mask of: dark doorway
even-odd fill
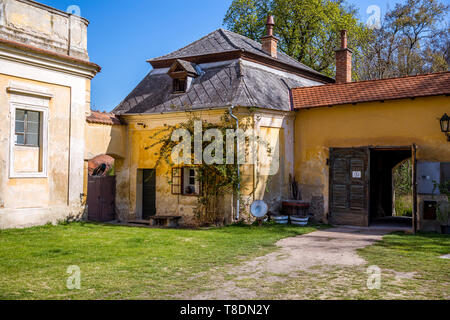
[[[87,200],[88,208],[88,221],[104,222],[108,222],[115,219],[115,195],[116,181],[114,176],[88,176],[88,196]]]
[[[156,171],[153,169],[147,169],[143,171],[143,183],[142,206],[142,219],[147,220],[151,217],[156,215]]]
[[[369,148],[332,148],[330,151],[330,219],[331,224],[345,225],[362,226],[367,227],[369,224],[369,207],[368,203],[369,195],[369,180],[370,176],[369,167]]]
[[[372,226],[381,225],[394,225],[400,227],[412,227],[412,214],[414,209],[411,207],[411,215],[400,213],[396,214],[396,206],[395,199],[397,186],[399,177],[394,178],[394,174],[398,174],[399,165],[405,164],[405,161],[412,158],[412,152],[411,148],[399,148],[395,149],[371,149],[370,154],[370,223]],[[412,166],[410,171],[406,167],[407,173],[403,172],[402,176],[410,174],[411,179],[402,182],[403,184],[410,183],[409,187],[411,191],[410,196],[411,205],[412,207]],[[407,199],[406,194],[402,194],[403,199]],[[399,195],[397,190],[397,197]]]

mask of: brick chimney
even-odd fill
[[[336,83],[345,83],[352,82],[352,50],[348,49],[347,44],[347,30],[341,30],[341,48],[338,50],[336,50]]]
[[[273,58],[277,58],[277,46],[278,40],[273,34],[273,28],[275,24],[274,21],[274,17],[272,16],[268,16],[266,24],[267,28],[267,35],[261,39],[262,47],[263,51],[268,54]]]

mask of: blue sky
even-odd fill
[[[182,0],[131,0],[127,1],[111,0],[37,0],[37,1],[64,11],[71,5],[77,5],[81,10],[81,15],[90,21],[88,32],[88,49],[91,60],[102,67],[102,72],[95,77],[92,83],[92,108],[97,110],[110,111],[123,100],[152,68],[145,60],[155,57],[160,56],[180,48],[221,27],[224,16],[232,0],[194,0],[190,1]],[[388,4],[392,5],[398,1],[378,0],[347,0],[360,9],[360,19],[365,22],[369,16],[365,12],[370,5],[378,5],[384,12]]]

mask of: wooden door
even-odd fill
[[[330,190],[329,202],[330,212],[330,223],[341,225],[369,226],[369,181],[370,177],[369,154],[369,148],[342,148],[336,149],[334,148],[330,150]]]
[[[115,188],[116,184],[115,177],[113,176],[104,177],[100,176],[89,176],[88,181],[88,198],[87,202],[88,206],[88,220],[92,221],[101,222],[107,222],[111,221],[115,219]]]
[[[142,215],[142,219],[147,220],[152,216],[156,216],[156,173],[154,169],[147,170],[143,170],[143,193],[142,200],[143,198]]]

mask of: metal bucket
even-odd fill
[[[308,224],[309,218],[310,217],[303,217],[295,216],[291,216],[291,222],[292,224],[302,226],[306,226]]]
[[[289,219],[289,217],[287,216],[273,216],[273,219],[276,223],[281,224],[287,224]]]

